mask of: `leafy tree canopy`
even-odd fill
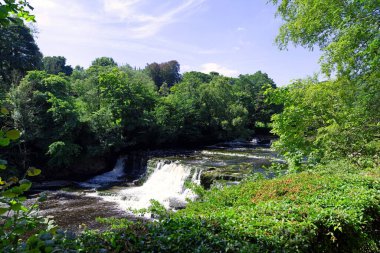
[[[177,61],[173,60],[172,61],[161,63],[160,64],[156,63],[155,62],[147,65],[145,69],[150,77],[152,78],[156,86],[159,88],[165,83],[170,87],[174,85],[180,81],[182,77],[180,73],[179,74],[180,69],[180,65]]]
[[[347,74],[354,76],[365,74],[376,70],[380,64],[380,0],[345,0],[341,1],[333,0],[269,0],[278,6],[277,14],[283,18],[285,22],[280,29],[279,34],[276,41],[281,49],[286,48],[290,42],[312,49],[317,45],[321,48],[324,54],[321,59],[323,71],[330,75],[334,70],[339,74]]]
[[[101,58],[97,58],[92,62],[91,66],[104,66],[102,67],[109,66],[116,67],[117,65],[117,64],[114,60],[113,58],[109,57],[99,57]]]
[[[272,101],[284,104],[284,109],[283,113],[273,116],[273,131],[281,137],[275,144],[280,152],[290,161],[291,167],[296,168],[304,161],[316,163],[342,159],[348,159],[362,168],[379,166],[380,138],[380,106],[379,102],[380,96],[380,73],[378,68],[380,61],[380,0],[371,1],[355,0],[346,1],[326,0],[285,0],[281,1],[271,0],[274,4],[278,4],[278,13],[285,21],[277,38],[277,42],[282,49],[292,42],[312,49],[317,44],[324,52],[322,59],[322,67],[325,73],[329,74],[336,70],[337,79],[324,82],[313,80],[298,81],[289,86],[272,92],[271,97]]]
[[[44,70],[49,74],[54,74],[63,73],[67,75],[71,75],[73,71],[73,69],[70,65],[66,65],[66,58],[62,56],[47,56],[42,59],[43,67]]]
[[[35,70],[40,68],[42,63],[41,64],[42,55],[37,46],[29,28],[23,25],[10,25],[5,27],[0,27],[0,89],[8,90],[12,82],[13,83],[18,83],[28,70]]]

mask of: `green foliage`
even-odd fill
[[[54,74],[56,75],[60,73],[64,73],[66,75],[71,75],[73,71],[72,67],[70,65],[66,65],[66,58],[62,56],[56,56],[50,57],[52,56],[47,56],[42,59],[43,69],[43,70],[49,74]]]
[[[274,4],[278,5],[277,14],[286,21],[281,27],[276,41],[281,48],[285,48],[291,42],[312,49],[316,45],[320,47],[324,53],[322,60],[322,67],[325,73],[330,74],[336,70],[338,74],[354,76],[367,74],[377,70],[380,63],[379,49],[380,45],[379,28],[380,2],[377,0],[370,1],[356,0],[351,1],[321,0],[307,1],[309,0],[289,0],[283,1],[271,0]]]
[[[248,124],[249,128],[254,129],[257,122],[261,122],[264,126],[270,122],[271,115],[280,111],[281,106],[274,106],[269,104],[265,102],[265,99],[263,94],[266,88],[270,87],[275,89],[276,86],[273,80],[265,73],[259,71],[252,75],[241,75],[235,80],[234,84],[234,88],[238,99],[244,106],[248,111]]]
[[[368,101],[358,98],[365,96],[370,97],[356,83],[344,80],[323,82],[319,83],[312,80],[303,80],[284,88],[269,92],[271,100],[285,105],[282,113],[273,116],[273,132],[281,138],[273,145],[290,161],[291,167],[296,168],[303,160],[314,164],[340,158],[350,159],[354,162],[360,163],[360,159],[371,158],[375,164],[379,165],[379,130],[378,120],[373,111],[369,111]]]
[[[30,10],[33,10],[33,7],[25,0],[15,1],[17,0],[5,0],[0,3],[0,28],[11,24],[14,23],[20,24],[23,20],[28,21],[35,21],[35,16],[30,13]]]
[[[17,25],[11,25],[4,27],[0,27],[0,93],[8,91],[12,83],[17,85],[27,71],[32,70],[39,69],[41,65],[42,54],[35,42],[32,34],[29,28],[24,25],[21,24]]]
[[[91,66],[96,67],[116,67],[117,65],[117,63],[112,59],[114,58],[106,57],[101,57],[99,58],[98,58],[93,61]]]
[[[99,78],[101,105],[110,108],[114,121],[118,125],[122,126],[122,134],[127,142],[130,142],[127,145],[135,144],[139,141],[144,141],[144,137],[150,129],[151,121],[149,112],[153,109],[157,95],[154,90],[153,84],[149,82],[144,75],[140,75],[136,73],[127,73],[118,69],[114,69],[111,71],[100,75]]]
[[[36,162],[47,161],[51,168],[44,170],[48,173],[63,167],[69,166],[79,154],[81,149],[76,142],[76,137],[79,133],[80,125],[77,114],[71,94],[71,88],[69,85],[68,80],[61,76],[49,75],[42,71],[32,71],[23,79],[19,86],[13,88],[10,94],[13,107],[13,116],[16,126],[23,130],[23,138],[25,147],[36,152],[34,156],[30,157],[32,163]],[[54,145],[58,143],[65,145]]]
[[[162,63],[159,64],[155,62],[147,65],[145,69],[145,70],[152,79],[157,87],[160,88],[165,82],[169,88],[170,87],[171,87],[177,83],[180,82],[181,78],[180,70],[180,66],[178,62],[174,60],[171,61]]]
[[[269,123],[269,118],[274,112],[273,107],[266,107],[262,97],[262,87],[266,86],[267,82],[275,87],[273,81],[265,74],[259,72],[251,76],[241,76],[236,79],[228,78],[217,75],[209,75],[197,72],[190,72],[184,74],[182,81],[171,88],[169,94],[159,100],[154,112],[156,123],[159,128],[159,142],[179,142],[184,139],[190,142],[196,143],[200,140],[208,142],[247,137],[252,133],[255,127],[255,120],[261,120],[265,124]]]
[[[206,191],[199,201],[190,203],[187,208],[174,213],[164,212],[156,222],[133,222],[123,219],[101,219],[113,229],[102,233],[89,231],[81,235],[78,239],[80,247],[87,252],[97,252],[102,249],[114,252],[378,252],[380,245],[378,239],[379,234],[377,229],[380,216],[380,200],[377,193],[380,189],[378,169],[365,171],[358,173],[352,164],[345,162],[335,162],[320,170],[288,175],[270,180],[266,179],[246,180],[239,185]],[[160,213],[164,211],[159,205],[151,209]]]
[[[20,249],[21,241],[28,234],[43,228],[50,231],[50,228],[45,226],[46,224],[45,220],[41,217],[36,217],[31,215],[37,206],[36,203],[27,208],[24,204],[26,198],[24,195],[31,187],[32,183],[24,177],[28,176],[30,177],[39,175],[42,172],[39,169],[32,167],[27,170],[21,180],[16,177],[8,177],[6,180],[7,175],[4,170],[9,169],[7,161],[1,156],[0,165],[0,225],[0,252],[15,252]],[[11,141],[16,141],[20,137],[20,133],[17,129],[3,130],[3,128],[0,132],[1,147],[5,147],[9,146]],[[8,110],[2,107],[1,114],[8,115]]]
[[[47,154],[51,156],[50,160],[49,161],[49,165],[53,167],[56,166],[62,168],[64,168],[70,166],[73,162],[79,155],[81,150],[81,148],[79,145],[71,143],[66,143],[61,141],[57,141],[49,145],[48,149]]]
[[[272,102],[285,104],[283,113],[273,116],[273,132],[281,137],[275,145],[280,152],[288,159],[291,168],[296,169],[305,161],[314,164],[342,158],[349,159],[363,168],[379,166],[380,126],[380,106],[378,102],[380,98],[379,48],[379,28],[378,24],[379,8],[379,1],[363,1],[359,0],[349,1],[310,1],[302,0],[282,1],[272,0],[273,4],[278,4],[278,13],[286,21],[280,29],[277,41],[280,47],[284,48],[291,42],[310,48],[318,45],[324,52],[322,59],[322,68],[326,74],[330,74],[335,71],[339,78],[320,83],[315,80],[309,80],[299,81],[285,88],[270,92]]]

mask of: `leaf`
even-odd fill
[[[46,192],[42,192],[44,193],[41,193],[38,199],[39,202],[42,202],[47,200],[47,196]]]
[[[5,170],[6,169],[6,165],[2,164],[0,164],[0,170]]]
[[[13,198],[18,196],[20,194],[16,193],[10,191],[6,191],[2,193],[1,196],[7,198]]]
[[[13,204],[12,203],[11,208],[13,211],[18,211],[22,210],[22,206],[21,203],[15,203],[17,204]]]
[[[17,129],[13,129],[6,132],[7,139],[8,137],[11,140],[17,140],[20,136],[20,131],[16,130]]]
[[[2,147],[7,146],[8,146],[10,142],[9,138],[4,138],[0,137],[0,146],[4,146]]]
[[[28,179],[24,179],[19,181],[20,185],[20,189],[24,191],[28,191],[32,185],[31,181],[27,180]]]
[[[0,110],[1,114],[6,115],[10,114],[9,113],[9,110],[7,108],[3,107],[2,106]]]
[[[41,172],[41,170],[34,167],[29,167],[29,169],[27,171],[27,175],[33,177],[31,176],[36,176],[40,174]]]

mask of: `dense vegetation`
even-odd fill
[[[118,67],[111,58],[97,58],[87,70],[78,67],[73,70],[65,64],[64,57],[45,57],[42,61],[44,70],[30,71],[17,85],[13,85],[5,99],[11,108],[15,127],[22,131],[22,145],[24,158],[27,163],[40,166],[46,175],[63,175],[75,173],[74,168],[98,157],[104,157],[111,153],[115,153],[134,148],[147,148],[171,144],[184,146],[248,137],[254,132],[256,125],[265,125],[269,123],[270,117],[278,107],[265,105],[262,97],[265,86],[275,87],[275,83],[264,73],[258,72],[252,75],[242,75],[238,78],[229,78],[217,75],[213,76],[197,72],[184,73],[179,82],[170,88],[166,83],[159,87],[154,84],[147,70],[135,70],[128,66]],[[92,174],[99,173],[95,170]]]
[[[281,28],[277,41],[280,47],[286,47],[290,42],[311,48],[318,45],[324,53],[322,60],[323,71],[328,75],[334,73],[335,77],[322,82],[312,78],[297,81],[283,88],[276,88],[272,80],[263,72],[228,79],[215,73],[207,74],[191,72],[179,76],[179,65],[176,61],[149,64],[145,70],[137,70],[127,66],[117,66],[113,59],[104,57],[95,60],[88,69],[67,66],[64,57],[42,57],[33,45],[29,53],[17,54],[21,60],[13,63],[14,58],[1,58],[1,102],[6,106],[2,108],[0,139],[2,149],[0,168],[5,171],[0,179],[1,192],[0,223],[1,250],[7,252],[46,252],[70,250],[86,252],[342,252],[380,252],[380,181],[380,123],[379,21],[379,1],[293,0],[272,2],[278,5],[278,14],[286,21]],[[155,201],[150,210],[160,217],[157,221],[141,223],[113,219],[101,221],[110,224],[110,230],[105,232],[88,231],[76,236],[53,227],[41,218],[30,216],[30,209],[24,207],[22,194],[31,187],[30,181],[10,177],[12,165],[27,176],[39,175],[40,171],[30,165],[39,165],[48,176],[61,170],[73,175],[72,167],[84,160],[98,159],[113,152],[159,145],[210,142],[250,136],[258,125],[268,125],[270,116],[274,113],[272,130],[279,138],[274,147],[287,159],[289,174],[271,180],[254,177],[239,185],[206,191],[198,188],[200,199],[177,213],[169,213]],[[24,43],[34,45],[33,36],[24,36],[29,30],[22,25],[7,25],[13,20],[1,15],[1,29],[11,35],[19,30]],[[16,52],[18,43],[10,44],[10,40],[1,39],[1,50],[9,48]],[[12,10],[22,13],[24,5],[6,1]]]

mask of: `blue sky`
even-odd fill
[[[216,71],[227,76],[254,73],[259,70],[267,73],[279,85],[286,85],[292,80],[312,75],[320,70],[318,62],[320,55],[318,50],[311,52],[299,47],[291,47],[286,51],[280,51],[274,43],[275,37],[282,20],[275,17],[275,7],[266,3],[266,0],[64,0],[31,0],[37,20],[37,42],[44,56],[65,56],[68,64],[88,67],[95,58],[103,56],[113,57],[118,63],[144,68],[147,63],[176,60],[180,63],[182,72],[194,70],[205,72]]]

